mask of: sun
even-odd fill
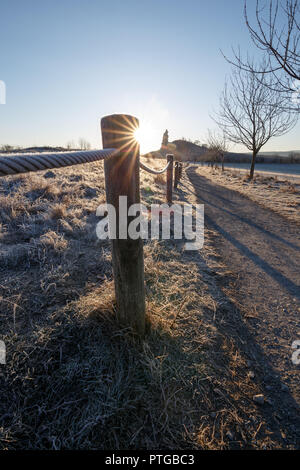
[[[152,126],[150,122],[141,122],[140,127],[135,130],[134,135],[134,136],[136,140],[140,145],[142,154],[151,151],[155,150],[155,149],[157,145],[155,131],[154,127]]]
[[[145,124],[141,124],[140,127],[135,130],[134,135],[135,138],[141,145],[150,138],[149,137],[151,130],[150,126]]]
[[[140,127],[138,128],[134,131],[134,137],[139,144],[141,143],[141,140],[143,140],[143,131]]]

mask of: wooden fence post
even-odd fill
[[[183,164],[181,163],[179,163],[178,174],[178,178],[179,182],[182,176]]]
[[[168,204],[172,204],[172,196],[173,176],[173,163],[174,157],[172,154],[168,154],[167,157],[167,161],[170,162],[169,166],[167,170],[167,202]]]
[[[179,179],[179,162],[175,162],[174,180],[174,189],[177,189],[177,187]]]
[[[104,160],[104,165],[107,203],[112,204],[116,211],[116,240],[111,240],[112,252],[112,262],[115,286],[118,320],[122,326],[130,327],[135,334],[143,336],[145,332],[145,297],[144,274],[143,239],[133,240],[128,237],[128,228],[130,221],[135,217],[127,217],[128,209],[132,204],[140,203],[139,172],[139,145],[134,137],[134,131],[138,128],[139,122],[135,117],[129,115],[117,114],[101,118],[101,125],[103,148],[114,148],[119,149],[119,153]],[[119,227],[120,214],[119,209],[119,196],[127,196],[126,214],[121,214],[122,221],[126,217],[125,227],[127,235],[126,239],[120,238]]]

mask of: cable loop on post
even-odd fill
[[[144,170],[150,173],[155,174],[160,174],[165,172],[168,168],[170,164],[170,162],[161,170],[156,170],[151,168],[147,166],[141,162],[140,163],[140,167]]]

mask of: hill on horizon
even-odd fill
[[[168,153],[174,154],[175,160],[184,161],[201,161],[205,162],[216,161],[216,155],[211,151],[208,148],[205,144],[200,145],[184,139],[177,139],[171,142],[170,142],[162,148],[153,152],[149,152],[142,156],[151,156],[155,158],[165,158]],[[300,163],[300,151],[294,150],[285,152],[281,151],[263,151],[259,153],[256,159],[257,162],[272,163]],[[246,163],[251,161],[252,156],[250,152],[229,152],[231,151],[225,153],[224,160],[226,162],[233,162]]]

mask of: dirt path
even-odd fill
[[[296,441],[300,444],[300,366],[292,363],[292,343],[296,340],[300,340],[300,253],[299,226],[250,200],[237,192],[213,183],[195,172],[195,167],[189,167],[182,183],[182,191],[193,192],[199,203],[204,203],[206,227],[214,231],[216,238],[216,247],[225,264],[233,274],[233,279],[223,290],[236,307],[242,318],[236,332],[249,360],[249,368],[260,382],[266,401],[264,406],[290,435],[296,436]]]

